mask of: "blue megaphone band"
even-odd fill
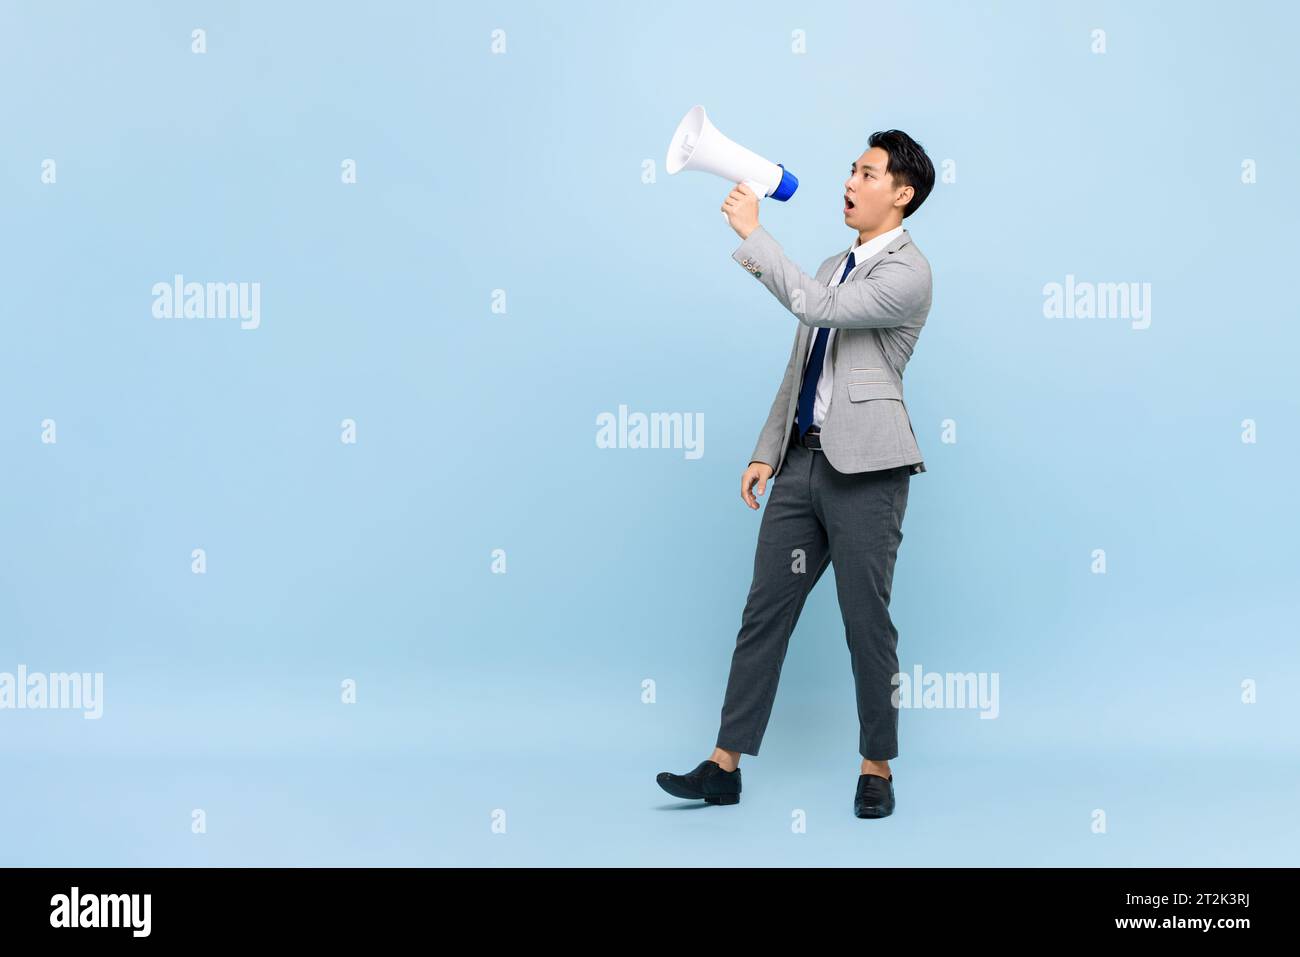
[[[777,164],[783,171],[781,180],[778,186],[771,194],[770,198],[780,201],[788,200],[795,192],[798,186],[798,180],[794,175],[784,168],[783,164]]]

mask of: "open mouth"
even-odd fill
[[[855,208],[855,204],[846,194],[844,198],[845,207],[844,205],[845,212],[849,211]]]

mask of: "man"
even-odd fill
[[[868,149],[852,164],[844,195],[843,222],[858,233],[854,246],[825,260],[813,278],[802,272],[758,221],[758,198],[743,184],[732,190],[721,207],[742,241],[731,257],[758,279],[800,322],[786,373],[741,482],[741,498],[755,510],[768,480],[779,476],[761,521],[752,582],[736,643],[714,753],[688,774],[659,773],[657,781],[670,795],[718,804],[738,804],[741,789],[740,754],[757,755],[773,703],[788,643],[807,596],[832,563],[855,682],[861,763],[853,804],[856,817],[877,818],[891,815],[896,804],[889,760],[897,757],[898,712],[893,700],[897,637],[888,606],[911,475],[926,471],[903,399],[902,375],[931,307],[931,267],[901,222],[922,205],[934,186],[934,167],[922,147],[903,131],[891,130],[870,135]]]

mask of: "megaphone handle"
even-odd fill
[[[760,200],[765,197],[765,190],[761,183],[747,180],[742,183],[749,188]],[[722,214],[724,221],[729,223],[728,217],[725,211]]]

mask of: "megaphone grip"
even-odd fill
[[[744,180],[743,185],[747,186],[760,200],[765,197],[765,188],[762,184],[752,180]],[[722,211],[722,215],[725,221],[729,223],[730,219],[725,211]]]

